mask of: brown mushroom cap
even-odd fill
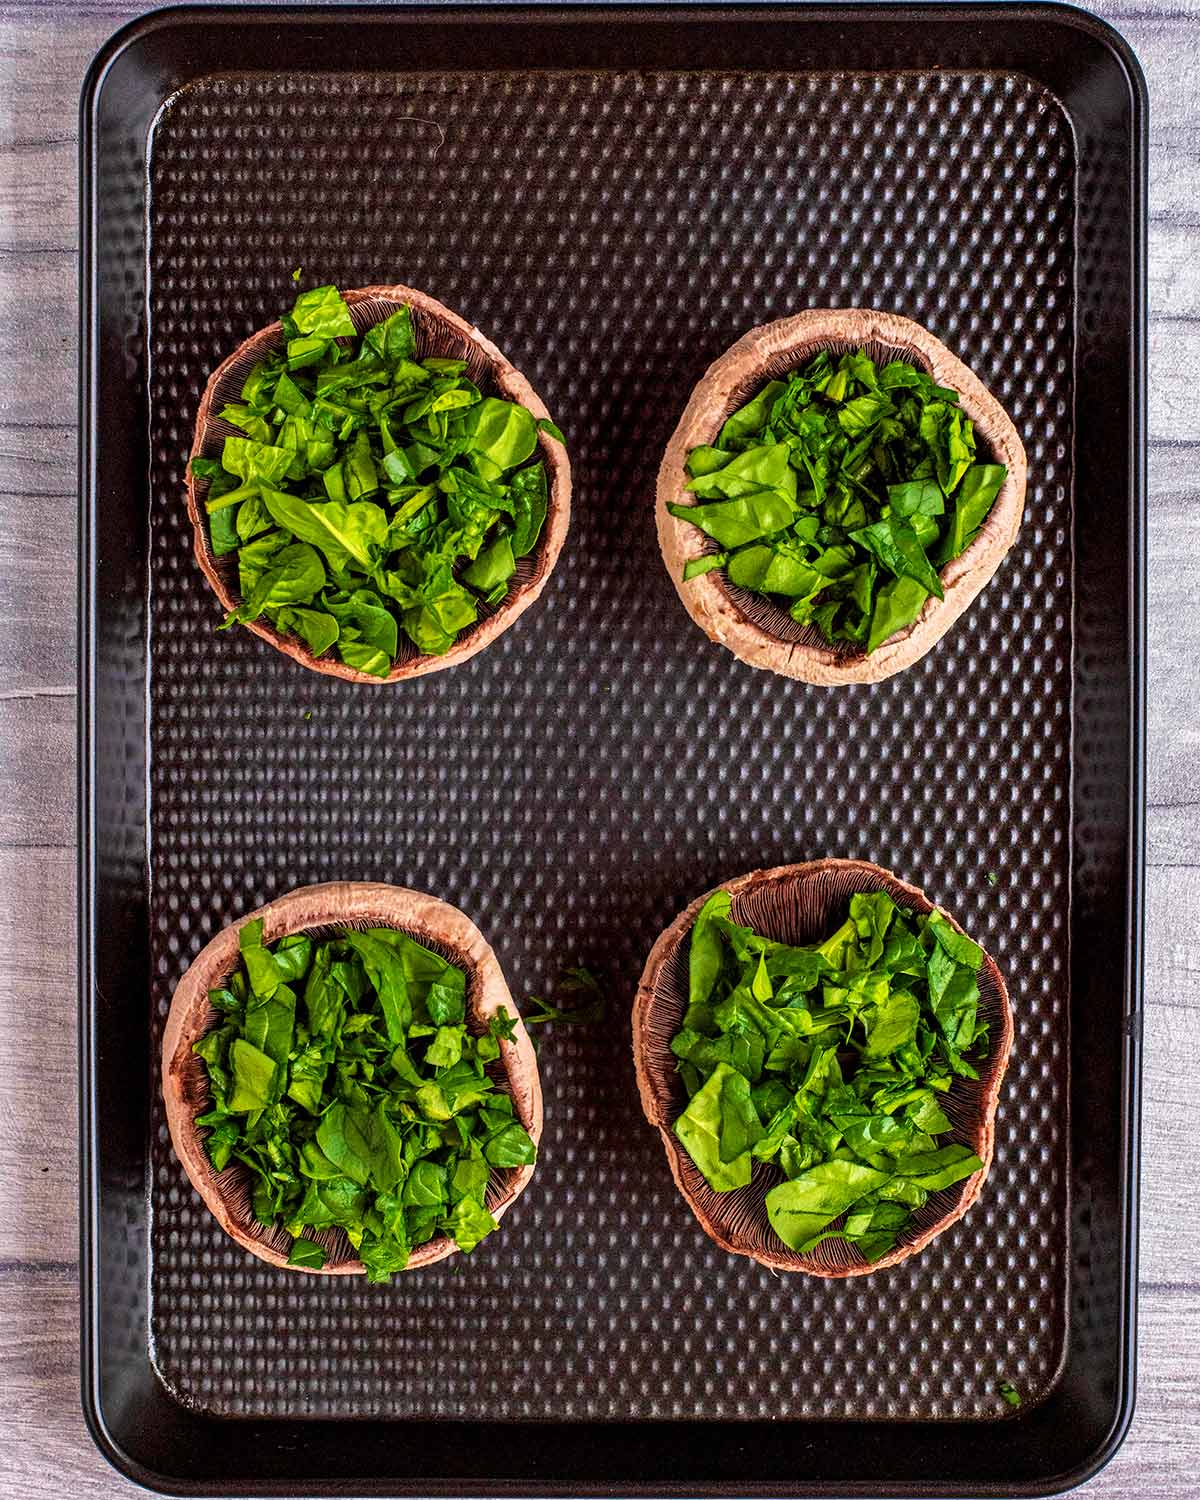
[[[329,1258],[322,1269],[286,1266],[292,1239],[280,1225],[265,1227],[255,1218],[250,1201],[250,1173],[238,1162],[216,1173],[194,1121],[210,1104],[206,1066],[191,1048],[218,1019],[207,993],[228,981],[239,960],[238,930],[248,921],[263,918],[265,943],[299,931],[325,938],[344,928],[388,927],[398,929],[439,952],[467,973],[468,1019],[481,1034],[494,1014],[504,1010],[517,1024],[513,1041],[501,1041],[500,1061],[518,1120],[537,1144],[543,1125],[542,1095],[534,1051],[494,953],[474,924],[457,908],[426,894],[385,884],[340,882],[299,888],[222,929],[191,963],[174,992],[163,1039],[162,1086],[171,1141],[186,1173],[223,1229],[245,1249],[275,1266],[327,1275],[365,1272],[343,1230],[313,1230],[311,1238],[325,1247]],[[533,1164],[493,1172],[486,1205],[498,1220],[530,1181]],[[432,1264],[458,1251],[455,1242],[442,1236],[414,1249],[406,1270]]]
[[[507,629],[541,595],[563,545],[570,520],[571,471],[565,446],[542,430],[537,436],[548,479],[548,513],[534,553],[520,559],[506,599],[492,612],[484,604],[479,622],[463,631],[448,652],[439,656],[421,654],[402,631],[398,658],[386,679],[360,672],[328,653],[318,658],[298,636],[281,633],[262,618],[244,627],[309,669],[363,683],[393,682],[438,671],[469,659]],[[528,381],[478,329],[427,294],[402,285],[355,289],[342,294],[360,334],[404,306],[410,306],[419,356],[466,359],[470,378],[502,397],[527,407],[537,419],[548,418],[548,409]],[[283,342],[282,326],[278,321],[247,338],[210,376],[199,406],[190,457],[219,458],[225,437],[242,434],[218,415],[227,402],[238,402],[242,385],[252,367]],[[187,474],[188,513],[193,527],[195,558],[226,611],[240,603],[236,554],[220,557],[213,553],[204,503],[208,482],[193,478],[189,459]]]
[[[749,1186],[722,1194],[711,1189],[671,1128],[688,1103],[670,1042],[680,1028],[687,1003],[688,961],[684,941],[710,892],[694,900],[660,936],[652,949],[640,981],[633,1011],[633,1045],[639,1092],[646,1117],[659,1131],[675,1181],[706,1233],[726,1250],[749,1257],[773,1269],[836,1278],[867,1274],[893,1265],[920,1250],[964,1214],[979,1195],[993,1156],[995,1112],[1012,1040],[1012,1013],[1004,980],[994,960],[985,953],[979,973],[980,1018],[990,1026],[988,1057],[978,1066],[979,1080],[958,1079],[940,1101],[953,1127],[952,1140],[973,1148],[984,1165],[972,1177],[928,1197],[892,1251],[871,1264],[845,1242],[827,1241],[806,1255],[786,1247],[768,1224],[765,1192],[783,1178],[774,1166],[756,1162]],[[857,860],[831,859],[752,872],[721,884],[732,896],[732,919],[774,939],[797,945],[819,941],[840,924],[852,893],[884,890],[900,905],[925,915],[936,908],[921,891],[877,865]],[[962,929],[950,914],[937,908],[961,934]]]
[[[1025,452],[1012,421],[979,379],[932,334],[915,322],[898,315],[863,309],[810,310],[751,330],[714,362],[696,387],[665,452],[658,478],[656,515],[660,546],[670,577],[690,615],[706,634],[750,665],[823,686],[878,682],[913,664],[931,648],[987,584],[1017,536],[1023,512],[1027,469]],[[962,410],[972,419],[981,448],[1007,467],[1008,474],[976,539],[940,571],[945,600],[928,599],[916,621],[869,653],[830,646],[814,625],[798,625],[785,610],[765,597],[730,584],[720,569],[683,582],[684,564],[715,549],[700,529],[668,512],[668,504],[694,504],[684,463],[696,445],[714,443],[724,421],[767,383],[797,369],[822,348],[837,353],[864,347],[876,359],[904,358],[929,372],[937,383],[958,391]]]

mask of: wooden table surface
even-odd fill
[[[0,949],[0,1497],[123,1497],[137,1488],[106,1467],[84,1431],[78,1396],[75,889],[75,765],[77,106],[82,74],[101,42],[138,12],[119,0],[0,0],[0,787]],[[1200,1495],[1200,1178],[1195,1166],[1200,1086],[1200,487],[1200,0],[1108,0],[1092,7],[1122,30],[1143,62],[1151,93],[1148,945],[1138,1407],[1130,1437],[1111,1465],[1085,1488],[1087,1495],[1170,1500]]]

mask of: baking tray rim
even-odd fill
[[[181,5],[158,8],[126,23],[99,49],[83,80],[80,101],[79,170],[80,198],[79,508],[78,717],[78,924],[81,1405],[86,1427],[101,1455],[123,1476],[159,1494],[216,1496],[234,1493],[227,1484],[153,1470],[127,1451],[104,1415],[99,1366],[99,1137],[94,1080],[98,1060],[94,1022],[96,937],[96,586],[98,301],[94,291],[96,184],[92,164],[98,113],[111,69],[124,53],[153,33],[201,20],[206,24],[383,24],[401,14],[445,21],[457,16],[552,18],[557,22],[743,14],[746,20],[800,10],[807,21],[909,11],[948,16],[967,9],[980,16],[1035,19],[1057,28],[1084,30],[1107,50],[1121,70],[1130,93],[1131,276],[1128,587],[1129,753],[1127,914],[1118,1211],[1123,1245],[1119,1307],[1121,1355],[1112,1421],[1088,1458],[1063,1471],[1016,1484],[981,1483],[966,1489],[903,1481],[887,1487],[897,1495],[1059,1495],[1087,1481],[1107,1465],[1125,1440],[1133,1418],[1136,1393],[1137,1277],[1144,957],[1146,685],[1146,424],[1148,89],[1139,61],[1115,26],[1083,7],[1057,0],[1013,4],[1000,0],[918,0],[905,6],[888,0],[838,0],[809,6],[796,0],[726,0],[725,4],[676,3],[517,4],[504,0],[475,0],[459,5]],[[313,1479],[233,1481],[240,1495],[583,1495],[730,1494],[724,1482],[664,1484],[506,1480]],[[881,1495],[877,1482],[815,1482],[787,1491],[798,1496]],[[737,1492],[764,1497],[782,1492],[776,1483],[742,1480]],[[647,1424],[687,1430],[688,1422]],[[561,1424],[510,1424],[536,1430]],[[893,1424],[845,1422],[847,1428]],[[991,1420],[956,1425],[993,1427]],[[758,1423],[733,1424],[749,1433]]]

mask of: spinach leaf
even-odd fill
[[[928,1192],[940,1190],[972,1175],[982,1167],[981,1159],[969,1148],[957,1142],[936,1151],[903,1159],[897,1166],[897,1174]]]
[[[935,910],[928,919],[928,929],[938,944],[954,961],[967,967],[976,972],[982,964],[983,952],[978,945],[956,931],[941,913]]]
[[[240,477],[248,484],[260,485],[276,483],[284,478],[293,461],[292,451],[247,438],[227,437],[224,442],[221,463],[225,471]],[[210,510],[227,508],[232,502],[229,495],[219,497],[208,506]]]
[[[469,1252],[483,1239],[498,1227],[497,1222],[484,1206],[472,1197],[463,1197],[458,1200],[448,1214],[446,1221],[446,1230],[464,1252]]]
[[[894,515],[906,518],[917,515],[933,517],[942,515],[945,510],[945,499],[940,486],[930,477],[887,486],[888,503]]]
[[[766,1203],[769,1221],[779,1238],[792,1249],[798,1249],[868,1193],[879,1188],[887,1181],[887,1174],[856,1162],[835,1159],[818,1163],[796,1177],[777,1185],[766,1194]]]
[[[295,997],[289,986],[279,985],[270,997],[260,1003],[247,1005],[243,1027],[244,1038],[267,1056],[279,1067],[285,1066],[291,1050],[294,1031]]]
[[[868,654],[893,635],[914,622],[929,596],[929,591],[920,583],[909,576],[896,578],[880,586],[875,598],[867,644]]]
[[[343,336],[354,337],[355,328],[347,308],[336,288],[329,284],[302,293],[297,297],[290,316],[296,330],[301,334],[332,338]]]
[[[565,970],[558,980],[556,991],[556,1001],[560,996],[565,1003],[552,1003],[538,996],[529,996],[522,1009],[522,1018],[527,1028],[555,1022],[578,1025],[593,1024],[603,1019],[606,1012],[608,997],[602,981],[585,966],[575,966]]]
[[[392,1044],[404,1044],[413,1019],[413,1010],[406,976],[401,958],[377,931],[347,931],[345,940],[360,958],[378,999],[388,1037]]]
[[[331,567],[343,573],[353,562],[364,570],[371,571],[382,553],[388,530],[388,517],[381,507],[367,500],[349,503],[340,501],[312,502],[265,486],[262,492],[264,504],[276,524],[323,551]]]
[[[325,571],[318,554],[307,544],[295,543],[273,553],[268,564],[257,578],[250,593],[241,605],[231,610],[220,628],[226,628],[235,623],[246,623],[256,620],[266,611],[277,610],[283,606],[310,603],[325,583]]]
[[[723,548],[736,548],[764,536],[783,530],[796,516],[796,505],[787,496],[777,490],[761,489],[727,501],[688,506],[671,503],[667,506],[671,513],[696,525]]]
[[[327,1254],[323,1247],[313,1241],[302,1236],[294,1239],[288,1258],[288,1264],[313,1269],[321,1269],[325,1265]]]
[[[539,463],[518,471],[513,477],[510,485],[509,496],[513,509],[513,531],[511,539],[512,554],[516,559],[528,555],[536,545],[548,512],[548,487],[545,467]]]
[[[192,460],[193,477],[208,482],[205,503],[215,553],[237,556],[241,601],[220,628],[265,618],[276,630],[297,634],[317,657],[330,652],[360,672],[385,679],[398,658],[401,631],[422,654],[443,654],[478,620],[481,605],[497,606],[507,597],[519,559],[535,551],[544,530],[549,501],[546,468],[536,454],[539,430],[562,440],[553,423],[538,424],[526,408],[483,392],[467,377],[465,361],[421,355],[407,306],[359,336],[337,288],[329,286],[302,293],[283,322],[287,348],[270,355],[248,373],[240,400],[223,413],[244,434],[226,438],[221,457]]]
[[[337,620],[326,611],[294,606],[285,606],[277,612],[275,623],[282,632],[293,632],[303,640],[314,656],[318,657],[324,654],[338,638],[339,628]]]
[[[785,384],[779,380],[768,383],[760,393],[726,420],[718,440],[719,447],[728,450],[735,444],[742,445],[749,439],[756,437],[766,425],[775,403],[785,390]]]
[[[342,1173],[360,1186],[365,1186],[371,1177],[370,1148],[367,1137],[369,1129],[363,1116],[342,1102],[336,1102],[324,1115],[318,1128],[316,1139],[321,1151]]]
[[[864,1058],[875,1059],[887,1056],[912,1042],[916,1037],[920,1016],[920,1006],[915,997],[902,989],[890,992],[884,1002],[876,1006],[868,1023],[867,1041],[863,1053]]]
[[[844,432],[855,437],[871,431],[884,417],[892,415],[895,409],[891,401],[883,392],[874,391],[859,397],[849,400],[839,407],[837,414],[838,421]],[[873,362],[860,355],[860,360],[865,359],[868,367],[874,372]],[[856,377],[861,379],[856,369]]]
[[[477,559],[462,573],[462,580],[490,601],[502,599],[507,591],[507,585],[515,570],[513,539],[510,535],[501,535],[478,555]]]
[[[690,559],[686,562],[683,577],[685,581],[712,571],[725,567],[730,558],[730,554],[725,552],[716,552]]]
[[[514,403],[490,396],[479,405],[470,436],[470,450],[484,457],[501,470],[517,467],[531,457],[537,445],[537,424],[528,409]]]
[[[250,989],[255,995],[269,997],[288,977],[282,964],[277,961],[274,955],[263,946],[264,920],[259,918],[244,923],[239,930],[239,951],[246,968]]]
[[[716,890],[706,901],[697,916],[690,933],[689,974],[689,1005],[695,1006],[709,999],[723,963],[724,947],[723,934],[717,923],[717,918],[730,918],[732,899],[726,890]]]
[[[363,345],[386,365],[399,366],[412,359],[417,349],[410,310],[407,306],[403,306],[381,323],[372,326],[364,336]]]
[[[210,514],[209,534],[214,555],[221,556],[236,552],[245,538],[237,528],[236,521],[238,511],[236,507],[216,510]]]
[[[671,1044],[689,1101],[674,1123],[674,1132],[713,1190],[724,1192],[748,1185],[755,1160],[770,1164],[785,1177],[765,1197],[769,1220],[783,1242],[804,1253],[830,1238],[850,1242],[867,1260],[877,1260],[892,1248],[928,1197],[972,1175],[982,1164],[969,1145],[949,1139],[953,1127],[937,1098],[987,1042],[986,1027],[978,1026],[979,970],[984,952],[936,911],[921,917],[879,891],[851,895],[845,920],[819,942],[804,947],[780,943],[732,920],[730,894],[719,890],[702,905],[690,933],[688,1004]]]
[[[937,574],[930,564],[913,528],[905,520],[892,516],[850,533],[850,538],[874,554],[880,563],[897,578],[906,577],[915,580],[929,593],[940,599],[945,595]]]
[[[450,969],[446,975],[433,981],[429,987],[425,1003],[431,1021],[439,1027],[460,1024],[465,1018],[465,983],[460,970]]]
[[[483,1151],[485,1161],[498,1168],[508,1168],[531,1164],[536,1158],[535,1147],[520,1123],[512,1119],[494,1133],[484,1142]]]
[[[325,609],[338,625],[340,654],[347,665],[375,676],[387,677],[396,654],[398,642],[397,622],[377,593],[369,589],[359,589],[350,594],[341,593],[324,595]]]
[[[726,572],[731,582],[758,592],[782,595],[795,599],[811,599],[829,586],[829,579],[809,564],[794,545],[780,543],[776,545],[754,544],[745,546],[730,556]]]
[[[250,1043],[239,1037],[232,1042],[230,1049],[230,1060],[233,1072],[233,1089],[227,1107],[229,1113],[251,1112],[265,1108],[270,1101],[276,1070],[276,1066],[272,1059]]]
[[[928,597],[944,597],[938,570],[968,547],[986,518],[1006,477],[1005,467],[977,461],[973,425],[960,409],[957,392],[935,385],[927,373],[900,359],[879,369],[861,348],[835,359],[823,351],[783,380],[774,380],[725,421],[713,445],[701,444],[686,456],[687,487],[697,503],[669,506],[670,513],[700,528],[720,550],[685,563],[685,582],[721,567],[732,583],[773,599],[800,624],[810,624],[828,639],[868,653],[915,620]]]
[[[317,940],[298,934],[264,945],[262,921],[256,919],[239,929],[240,969],[212,995],[218,1023],[193,1047],[208,1072],[212,1105],[197,1117],[210,1158],[219,1171],[236,1161],[250,1175],[251,1204],[262,1223],[281,1222],[294,1239],[289,1263],[316,1269],[325,1263],[325,1251],[309,1237],[314,1229],[342,1229],[374,1282],[406,1266],[413,1248],[442,1233],[468,1251],[497,1226],[486,1206],[490,1175],[534,1162],[535,1146],[487,1070],[512,1028],[503,1017],[477,1037],[467,1025],[465,973],[403,932],[378,927]]]
[[[737,1118],[753,1107],[749,1099],[749,1084],[744,1076],[724,1062],[718,1064],[707,1081],[693,1096],[684,1112],[674,1123],[674,1132],[715,1191],[729,1191],[748,1185],[751,1176],[752,1160],[748,1144],[739,1153],[731,1148],[740,1139]],[[732,1088],[728,1104],[725,1097],[725,1086],[728,1079]],[[730,1128],[726,1128],[727,1109],[731,1120]],[[730,1153],[723,1156],[723,1147]]]
[[[790,464],[791,448],[786,444],[780,443],[748,449],[731,457],[722,467],[693,478],[687,486],[688,490],[704,497],[721,496],[730,499],[752,495],[764,490],[776,490],[790,500],[795,498],[797,487],[796,471]]]
[[[465,1032],[465,1028],[460,1026],[439,1026],[424,1055],[425,1062],[437,1069],[453,1067],[459,1060],[462,1054]]]

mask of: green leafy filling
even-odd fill
[[[807,1253],[829,1238],[850,1242],[870,1261],[891,1250],[929,1194],[951,1186],[982,1168],[980,1158],[965,1144],[943,1141],[953,1130],[941,1103],[956,1076],[978,1077],[971,1060],[987,1050],[987,1027],[978,1019],[981,949],[936,911],[924,917],[897,906],[885,892],[852,895],[846,921],[821,943],[800,947],[779,943],[731,920],[731,896],[719,890],[704,904],[690,933],[688,1006],[671,1045],[690,1102],[674,1124],[675,1133],[711,1187],[720,1193],[749,1185],[755,1161],[773,1162],[785,1178],[765,1195],[769,1222],[785,1245]]]
[[[242,600],[220,627],[266,618],[276,629],[299,637],[316,657],[333,651],[347,666],[385,678],[396,660],[401,632],[425,655],[445,654],[485,607],[498,606],[507,597],[520,559],[535,550],[549,507],[547,473],[537,454],[540,430],[561,440],[557,427],[518,404],[486,394],[468,377],[465,361],[418,356],[416,335],[407,305],[359,336],[338,289],[329,285],[302,293],[283,320],[285,345],[249,371],[238,402],[227,404],[219,415],[244,435],[226,437],[220,458],[193,459],[193,477],[209,482],[205,502],[214,553],[236,555]]]
[[[534,1163],[537,1149],[487,1070],[512,1034],[511,1017],[498,1015],[481,1036],[468,1029],[465,972],[401,932],[389,929],[346,931],[327,941],[294,934],[265,947],[261,919],[240,928],[240,967],[225,986],[209,992],[218,1022],[193,1048],[206,1064],[212,1104],[195,1122],[208,1130],[205,1147],[218,1172],[237,1161],[249,1169],[253,1211],[262,1225],[281,1222],[294,1239],[289,1264],[320,1268],[326,1253],[310,1231],[343,1228],[373,1282],[405,1268],[413,1248],[444,1234],[468,1252],[497,1226],[486,1205],[490,1172]]]
[[[670,513],[699,527],[716,545],[713,551],[686,564],[684,580],[721,567],[731,583],[775,599],[798,623],[814,625],[830,643],[846,643],[867,654],[915,620],[929,596],[944,597],[938,571],[967,548],[978,534],[1008,473],[1005,466],[977,461],[973,424],[960,409],[958,392],[937,386],[929,375],[906,361],[895,360],[881,368],[861,348],[834,361],[824,350],[785,380],[774,380],[726,421],[714,446],[701,445],[689,453],[687,470],[695,504],[669,504]]]

